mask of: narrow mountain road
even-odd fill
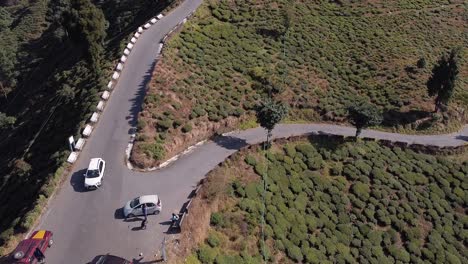
[[[178,160],[162,170],[149,173],[136,172],[128,170],[125,164],[125,150],[136,125],[138,112],[154,67],[157,48],[160,41],[169,30],[200,5],[203,0],[187,0],[168,15],[144,32],[136,44],[127,60],[125,67],[100,120],[64,185],[52,200],[38,227],[53,231],[55,244],[47,253],[47,264],[78,264],[91,262],[96,256],[109,253],[130,259],[137,259],[144,263],[155,259],[154,255],[167,233],[171,212],[180,209],[198,181],[220,162],[243,146],[264,141],[265,131],[259,128],[233,133],[202,145],[189,154],[181,156]],[[148,229],[139,231],[140,220],[125,221],[122,217],[120,209],[128,200],[144,194],[158,194],[162,201],[163,211],[158,215],[149,217]],[[419,136],[403,135],[374,131],[364,131],[362,136],[388,139],[415,143],[450,146],[465,144],[468,137],[468,126],[459,133],[433,136]],[[321,131],[325,133],[348,135],[354,135],[354,128],[323,124],[298,125],[279,125],[274,132],[274,137],[285,137]],[[90,158],[100,157],[107,161],[107,165],[102,188],[92,191],[86,191],[83,186],[83,176]],[[138,253],[143,253],[144,259],[138,258]]]

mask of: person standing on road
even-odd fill
[[[146,204],[143,204],[142,206],[142,210],[144,218],[141,223],[141,227],[139,228],[143,229],[146,229],[147,219],[147,213],[148,215]]]
[[[174,225],[179,219],[179,217],[177,213],[175,212],[173,213],[172,214],[171,221],[171,225]]]
[[[147,219],[148,210],[145,203],[144,205],[143,203],[142,209],[145,222]]]

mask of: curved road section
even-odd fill
[[[171,210],[176,210],[188,195],[185,191],[195,182],[195,176],[180,172],[168,171],[155,175],[139,175],[128,170],[124,163],[125,158],[124,153],[133,129],[136,125],[138,113],[145,94],[146,86],[151,78],[160,41],[174,27],[198,7],[203,0],[187,0],[143,33],[133,48],[127,60],[123,71],[101,118],[75,165],[72,175],[67,178],[67,182],[49,204],[49,208],[38,227],[53,231],[55,244],[47,253],[47,264],[79,264],[91,262],[96,256],[109,253],[132,259],[143,253],[146,260],[153,258],[154,251],[159,245],[168,226],[159,224],[170,219]],[[159,193],[163,204],[163,212],[157,216],[149,216],[148,228],[144,230],[135,230],[141,221],[127,222],[122,219],[119,209],[129,200],[141,195]],[[106,170],[101,188],[93,191],[85,191],[83,184],[83,176],[90,159],[95,157],[102,157],[106,162]],[[188,186],[180,190],[179,185]]]
[[[67,177],[68,183],[64,185],[51,202],[38,228],[53,230],[55,243],[47,253],[47,264],[78,264],[90,262],[98,256],[108,253],[145,262],[154,260],[156,252],[167,233],[170,216],[173,211],[179,211],[198,181],[220,162],[243,146],[260,142],[265,140],[265,131],[260,128],[231,133],[226,136],[220,137],[197,148],[189,155],[182,155],[178,160],[162,170],[150,173],[135,172],[128,170],[125,164],[125,149],[136,124],[138,112],[154,67],[156,53],[160,40],[179,22],[198,7],[203,0],[187,0],[168,15],[144,32],[135,45],[101,119],[75,165],[72,175]],[[149,217],[147,230],[139,230],[140,218],[127,221],[122,219],[121,208],[129,200],[144,194],[158,194],[162,201],[162,212],[158,215]],[[468,139],[468,126],[459,133],[435,136],[411,136],[367,130],[363,131],[362,136],[431,145],[450,146],[464,145]],[[278,125],[274,132],[274,137],[284,137],[307,134],[311,132],[347,135],[352,136],[355,132],[354,128],[323,124],[306,124],[302,125]],[[93,191],[85,191],[83,184],[83,175],[90,159],[96,157],[102,157],[107,163],[102,187]],[[137,257],[143,252],[143,259]]]

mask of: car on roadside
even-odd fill
[[[84,175],[84,184],[85,188],[89,189],[92,188],[97,188],[101,186],[105,170],[106,164],[104,160],[100,158],[92,158],[89,164],[86,172]]]
[[[93,262],[91,263],[94,264],[133,264],[133,262],[120,257],[108,254],[106,255],[97,256]]]
[[[12,262],[9,263],[20,264],[30,264],[43,263],[38,260],[37,255],[38,253],[44,255],[47,249],[53,245],[53,232],[46,230],[38,230],[33,232],[29,238],[22,240],[11,254]]]
[[[149,214],[159,214],[162,209],[162,203],[158,195],[144,195],[131,200],[127,202],[123,208],[123,213],[125,218],[143,215],[143,212],[142,207],[144,203],[147,207],[148,211],[146,212]]]

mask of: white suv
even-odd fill
[[[87,188],[96,188],[102,185],[102,181],[105,169],[105,162],[103,159],[99,158],[94,158],[92,159],[91,159],[86,172],[84,175],[85,179],[84,182],[84,186]]]

